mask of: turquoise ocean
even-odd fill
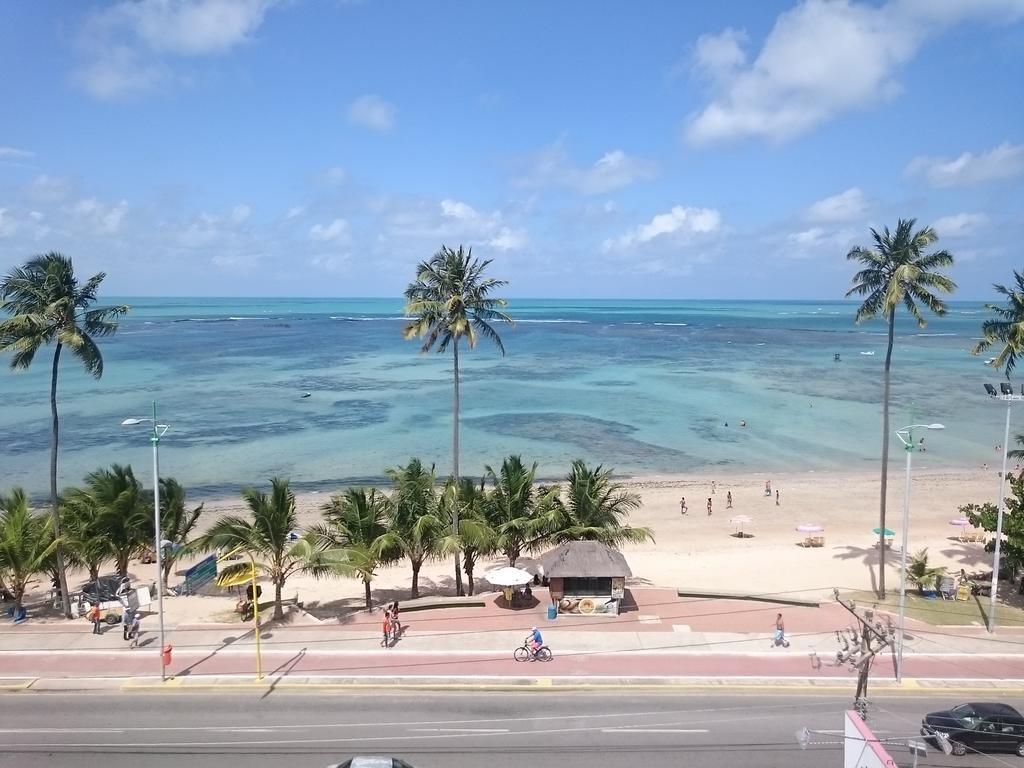
[[[844,470],[861,471],[875,467],[880,453],[882,377],[887,327],[880,321],[854,325],[855,302],[772,301],[511,300],[508,311],[517,319],[515,327],[499,327],[507,356],[486,341],[462,354],[462,473],[475,476],[513,452],[539,464],[543,478],[559,477],[577,456],[623,475]],[[177,477],[194,496],[229,495],[278,475],[291,478],[296,489],[335,489],[347,484],[381,482],[385,470],[417,455],[444,475],[451,470],[452,356],[420,353],[418,341],[404,341],[401,299],[111,298],[103,302],[133,305],[116,336],[101,340],[106,372],[96,381],[69,355],[62,359],[58,393],[61,418],[60,486],[79,484],[87,472],[112,463],[131,464],[149,486],[151,454],[146,429],[121,427],[124,418],[148,416],[154,399],[170,428],[160,444],[161,475]],[[927,466],[966,467],[998,462],[1005,410],[985,396],[982,385],[999,377],[969,352],[988,313],[980,303],[953,302],[946,318],[930,318],[925,330],[899,317],[893,367],[893,425],[942,422],[947,429],[926,434]],[[37,496],[48,492],[50,350],[42,351],[28,372],[0,371],[0,489],[22,486]],[[894,437],[893,462],[903,461]]]

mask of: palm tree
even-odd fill
[[[61,511],[63,546],[67,565],[87,569],[90,583],[98,583],[101,566],[111,558],[111,551],[103,523],[103,511],[84,489],[71,488],[66,490],[61,502]]]
[[[407,465],[385,471],[396,486],[389,503],[389,530],[378,539],[378,546],[383,552],[397,551],[409,559],[412,569],[411,599],[419,598],[418,577],[423,563],[437,556],[447,529],[439,515],[437,490],[433,467],[426,469],[418,458],[411,458]]]
[[[928,561],[928,548],[923,548],[914,555],[906,570],[906,579],[917,585],[919,592],[923,592],[925,588],[936,588],[938,579],[946,573],[946,567],[930,567]]]
[[[460,399],[459,345],[462,338],[473,349],[481,336],[491,340],[504,356],[505,350],[500,337],[492,325],[494,321],[513,323],[512,319],[499,309],[506,306],[506,300],[490,296],[494,290],[505,285],[506,281],[484,278],[484,272],[492,261],[473,259],[472,249],[464,250],[461,244],[457,251],[444,246],[429,260],[418,265],[415,280],[405,289],[406,313],[414,320],[404,328],[403,334],[406,339],[417,337],[423,340],[421,352],[429,352],[436,344],[438,353],[445,353],[451,346],[453,357],[453,478],[459,480],[459,421]],[[455,576],[458,596],[463,594],[459,552],[455,551]],[[458,522],[456,515],[452,530],[457,536]]]
[[[343,494],[335,495],[322,507],[325,522],[314,527],[312,533],[318,548],[324,555],[325,570],[332,570],[346,575],[351,574],[362,579],[365,591],[365,608],[372,608],[371,583],[379,566],[388,559],[378,543],[387,532],[388,499],[375,488],[349,488]]]
[[[591,469],[580,459],[573,462],[567,481],[564,498],[559,497],[549,513],[549,537],[555,543],[584,540],[599,541],[610,546],[618,546],[624,543],[640,543],[655,540],[651,528],[625,525],[621,521],[642,505],[639,495],[626,491],[621,485],[611,481],[612,470],[603,470],[601,466]]]
[[[1008,287],[998,284],[994,285],[995,290],[1007,298],[1006,306],[1002,307],[992,304],[986,304],[986,308],[995,314],[996,318],[984,321],[982,328],[983,337],[972,350],[972,354],[977,355],[997,342],[1003,346],[990,365],[997,370],[1002,369],[1008,379],[1018,359],[1024,352],[1024,273],[1014,271],[1015,286]]]
[[[204,503],[191,510],[186,509],[186,491],[175,478],[160,479],[161,488],[160,493],[160,522],[162,541],[157,543],[162,547],[163,583],[166,586],[174,564],[180,557],[204,509]],[[164,542],[169,542],[169,546],[164,546]]]
[[[291,541],[290,534],[298,525],[294,494],[290,489],[288,479],[272,478],[270,496],[255,489],[246,489],[241,493],[250,513],[249,517],[230,515],[219,518],[208,531],[195,542],[194,547],[200,551],[225,550],[242,552],[251,557],[256,567],[270,578],[275,590],[273,620],[284,618],[281,595],[288,576],[307,569],[314,550],[308,536]],[[234,564],[222,570],[219,577],[230,578],[240,572],[248,572],[252,565],[243,562]]]
[[[487,479],[494,486],[485,508],[485,515],[496,536],[495,549],[507,558],[510,566],[514,567],[519,557],[526,551],[532,551],[547,539],[549,521],[547,516],[560,490],[556,487],[548,489],[538,488],[535,484],[536,462],[527,470],[519,455],[510,455],[504,459],[498,473],[489,464],[485,469]]]
[[[456,482],[453,477],[448,477],[440,499],[440,510],[442,522],[452,521],[453,526],[458,521],[458,536],[451,534],[444,537],[441,547],[444,552],[462,551],[462,569],[466,577],[466,591],[471,597],[474,593],[474,569],[479,558],[491,554],[494,550],[497,538],[495,532],[487,523],[484,511],[488,496],[482,479],[478,486],[471,478],[462,477]]]
[[[92,516],[96,527],[92,528],[92,533],[101,535],[105,541],[109,556],[114,558],[118,574],[123,577],[127,575],[128,563],[134,557],[142,553],[153,538],[152,513],[152,500],[135,477],[131,467],[114,464],[109,470],[105,469],[96,470],[87,476],[84,488],[72,488],[65,493],[64,505],[83,517]]]
[[[61,547],[57,478],[58,435],[57,387],[58,367],[62,349],[66,346],[82,363],[88,373],[99,379],[103,372],[103,359],[95,339],[113,334],[118,329],[117,318],[130,310],[126,305],[94,307],[97,291],[105,276],[101,271],[81,286],[74,274],[71,259],[59,253],[52,252],[31,258],[23,267],[15,269],[0,282],[0,306],[11,316],[0,323],[0,352],[12,352],[11,367],[17,370],[28,369],[40,347],[55,343],[51,374],[50,397],[52,427],[50,465],[50,496],[54,537],[59,542],[55,553],[56,567],[66,617],[71,619],[71,608]]]
[[[49,570],[49,563],[59,544],[52,534],[52,519],[46,516],[37,516],[31,512],[24,490],[16,487],[9,496],[0,495],[0,580],[14,597],[14,616],[19,616],[27,586],[32,577]]]
[[[847,253],[846,259],[859,262],[864,268],[854,275],[847,297],[855,294],[866,297],[858,309],[855,318],[856,323],[880,316],[884,317],[888,325],[888,338],[883,377],[883,428],[879,528],[879,595],[885,598],[885,545],[887,476],[890,439],[890,376],[896,308],[902,304],[922,329],[926,325],[919,302],[939,317],[946,313],[946,305],[932,291],[951,293],[957,288],[954,282],[935,270],[953,265],[954,256],[946,250],[924,253],[939,238],[930,226],[915,232],[916,219],[899,219],[894,233],[886,227],[881,233],[872,228],[875,249],[856,246]]]

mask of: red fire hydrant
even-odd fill
[[[170,666],[172,659],[172,653],[173,647],[169,644],[163,647],[162,652],[162,663],[164,667]]]

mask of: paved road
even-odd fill
[[[669,695],[524,693],[520,694],[311,695],[255,692],[245,695],[140,694],[10,695],[0,697],[0,764],[29,768],[134,768],[140,764],[157,768],[211,768],[218,766],[317,768],[361,752],[399,754],[418,768],[629,768],[685,765],[689,768],[746,768],[766,766],[809,768],[842,764],[841,745],[817,744],[802,752],[793,736],[800,727],[829,731],[840,729],[848,698],[814,695]],[[915,735],[922,712],[953,701],[885,695],[875,699],[871,723],[880,738]],[[991,757],[952,758],[931,752],[919,765],[966,768],[995,765]],[[889,749],[900,765],[911,765],[910,756],[902,746]],[[813,737],[826,743],[834,738],[823,734]]]
[[[293,649],[270,648],[263,651],[263,671],[269,674],[296,677],[444,677],[455,680],[482,677],[617,677],[621,678],[670,677],[732,678],[745,677],[809,678],[841,682],[855,677],[848,666],[834,666],[828,658],[817,659],[807,652],[778,649],[744,653],[651,651],[618,652],[557,650],[551,662],[515,662],[510,652],[408,651],[399,650],[347,651],[300,647]],[[0,651],[0,677],[131,677],[159,675],[160,665],[156,644],[136,649],[101,650]],[[962,653],[938,655],[916,654],[905,658],[904,677],[938,680],[993,680],[1024,679],[1024,656],[1000,654],[983,655]],[[255,670],[255,651],[251,648],[175,650],[168,673],[179,676],[251,675]],[[893,678],[891,655],[877,658],[871,677],[880,680]]]

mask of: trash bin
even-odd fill
[[[557,606],[554,604],[550,604],[547,608],[547,620],[555,620],[557,617]]]
[[[172,659],[172,645],[168,644],[163,647],[162,652],[162,663],[164,667],[170,666]]]

